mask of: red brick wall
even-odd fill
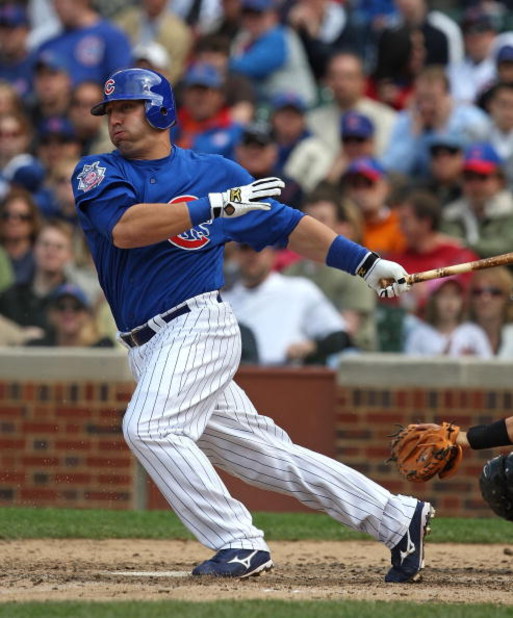
[[[240,380],[260,410],[276,418],[298,442],[337,457],[395,492],[412,494],[432,500],[444,516],[493,516],[479,495],[478,477],[485,461],[501,451],[466,452],[460,473],[453,479],[420,485],[402,481],[393,465],[385,463],[388,453],[389,434],[394,430],[394,425],[417,421],[449,420],[463,426],[487,422],[512,413],[513,388],[488,390],[481,388],[385,388],[335,387],[335,373],[319,373],[315,380],[293,370],[279,374],[267,371],[267,379],[260,369],[252,376],[252,370],[246,368]],[[141,503],[137,495],[137,466],[124,443],[120,428],[121,418],[131,393],[132,384],[127,382],[29,382],[0,380],[0,505],[50,506],[84,508],[130,509]],[[264,510],[303,509],[293,501],[271,494],[257,493],[240,482],[230,487],[250,508]],[[149,493],[149,507],[165,508],[164,501],[152,489]]]
[[[134,503],[134,478],[136,466],[124,442],[120,429],[120,421],[131,392],[131,384],[110,385],[101,383],[46,383],[5,381],[0,383],[0,505],[122,509],[131,508]]]
[[[438,509],[441,516],[480,517],[494,516],[480,496],[478,480],[483,465],[490,458],[513,449],[501,449],[477,451],[466,450],[459,473],[452,478],[441,481],[436,477],[427,483],[413,483],[401,479],[393,463],[386,463],[389,453],[390,434],[394,432],[397,424],[405,425],[414,422],[435,422],[446,420],[465,428],[474,424],[487,423],[512,414],[513,388],[505,390],[486,390],[482,388],[421,388],[417,387],[396,389],[348,388],[339,387],[337,402],[337,451],[339,459],[369,476],[395,493],[411,494],[431,501]]]

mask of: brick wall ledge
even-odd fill
[[[121,382],[132,380],[127,361],[127,352],[123,349],[103,349],[105,350],[75,348],[71,349],[55,348],[43,348],[0,348],[0,379],[6,380],[39,381],[82,381]]]
[[[343,359],[338,371],[337,380],[340,386],[404,387],[409,386],[426,387],[507,388],[511,386],[513,362],[504,360],[483,361],[472,357],[459,359],[434,358],[426,359],[407,357],[397,354],[380,353],[348,356]],[[31,380],[46,381],[83,380],[109,382],[132,381],[126,360],[126,352],[122,349],[111,350],[42,348],[0,348],[0,380]],[[266,374],[270,369],[258,368]],[[287,368],[278,370],[287,373]]]
[[[340,386],[405,387],[429,387],[440,388],[445,387],[478,388],[511,388],[513,361],[494,359],[486,361],[472,357],[458,359],[440,358],[412,358],[400,354],[382,353],[378,354],[352,355],[343,358],[337,376],[337,381]]]

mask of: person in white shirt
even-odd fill
[[[325,364],[331,356],[351,345],[345,329],[345,322],[338,311],[315,284],[303,277],[288,277],[272,270],[275,258],[275,249],[269,246],[258,253],[247,245],[238,245],[234,253],[239,269],[240,279],[231,289],[223,291],[223,298],[230,303],[239,322],[251,329],[256,338],[260,364],[267,365],[302,364]]]
[[[434,280],[431,283],[431,295],[426,305],[424,319],[411,328],[407,335],[404,350],[406,354],[420,356],[441,356],[454,357],[473,356],[483,358],[491,358],[493,354],[491,346],[485,333],[480,326],[474,323],[464,321],[465,299],[465,290],[463,285],[457,277]]]

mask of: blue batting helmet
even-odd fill
[[[176,110],[173,92],[169,81],[163,76],[155,71],[139,68],[130,68],[117,71],[111,75],[104,85],[104,100],[91,107],[91,114],[98,116],[106,114],[106,104],[112,101],[129,100],[141,100],[145,102],[145,113],[148,123],[153,127],[159,129],[168,129],[176,123]]]

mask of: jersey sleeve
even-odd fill
[[[258,251],[267,246],[287,247],[289,236],[305,214],[272,198],[261,200],[272,205],[270,211],[251,211],[243,216],[232,219],[225,218],[221,220],[226,239],[250,245],[254,249]],[[255,180],[244,168],[231,161],[225,160],[230,179],[225,188],[247,185]]]
[[[72,182],[76,205],[80,215],[84,216],[92,227],[99,233],[110,240],[112,236],[112,230],[127,208],[138,202],[134,186],[127,180],[118,165],[109,157],[90,156],[82,159],[78,164],[73,173]]]

